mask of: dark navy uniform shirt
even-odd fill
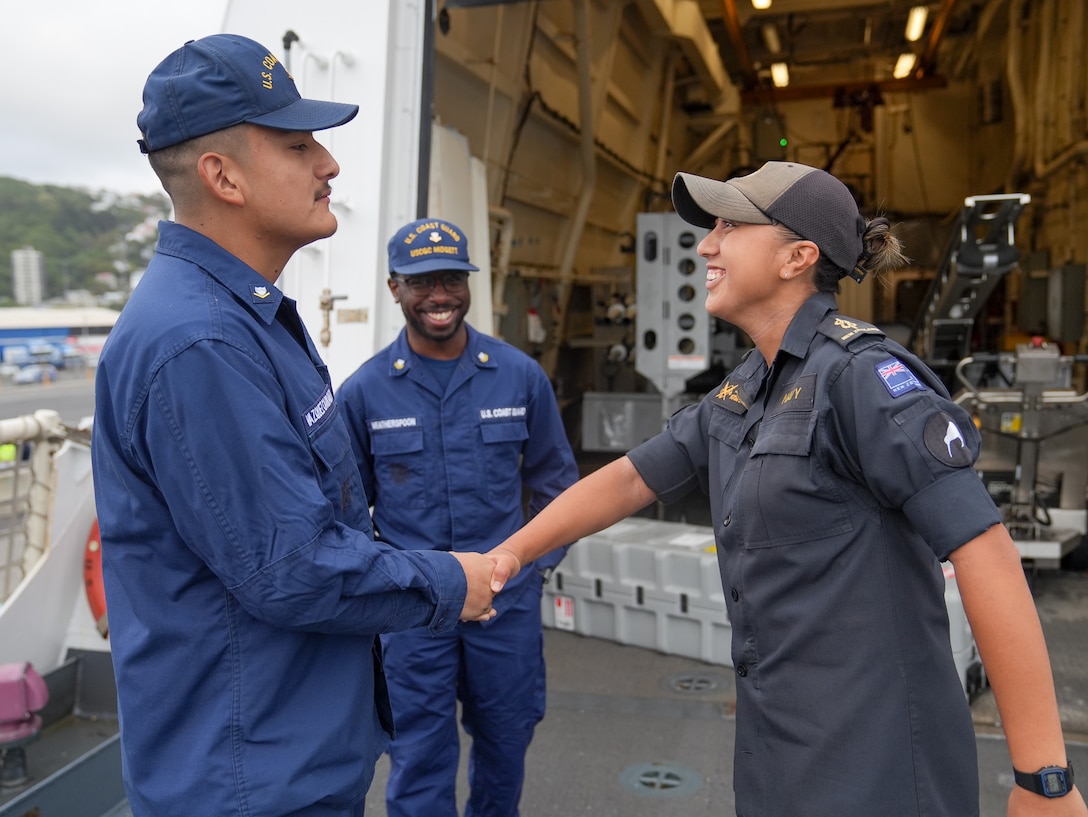
[[[577,479],[578,472],[550,381],[537,362],[521,351],[466,324],[467,343],[445,388],[409,346],[406,330],[344,381],[336,397],[344,410],[366,492],[374,504],[374,519],[380,538],[405,548],[487,552],[524,525],[523,488],[528,490],[528,511],[532,516]],[[495,599],[494,608],[502,614],[531,583],[539,588],[539,577],[526,568]],[[556,566],[567,550],[564,546],[536,561],[537,571]]]
[[[358,813],[387,740],[380,716],[389,712],[373,634],[416,626],[443,631],[457,626],[466,591],[464,571],[449,554],[403,551],[373,541],[368,504],[328,374],[289,299],[251,268],[206,238],[180,225],[162,222],[156,254],[104,346],[97,372],[92,454],[112,652],[117,675],[124,777],[135,817],[191,817],[195,814],[318,817]]]
[[[978,813],[977,761],[970,713],[951,653],[941,559],[1002,520],[973,467],[980,439],[969,415],[950,400],[941,382],[920,360],[867,324],[838,315],[833,295],[816,294],[803,305],[788,329],[771,368],[753,350],[713,394],[673,415],[665,431],[628,454],[642,477],[663,501],[675,500],[697,486],[710,495],[722,583],[732,630],[732,654],[738,690],[734,780],[738,817],[841,817],[846,814],[915,817],[961,817]]]

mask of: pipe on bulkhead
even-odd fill
[[[658,147],[653,176],[657,179],[663,179],[666,166],[669,141],[668,137],[671,123],[674,89],[676,79],[677,51],[675,47],[670,45],[664,73],[665,79],[664,95],[659,132]],[[662,193],[669,193],[668,184]]]
[[[490,146],[495,93],[498,74],[499,53],[502,42],[502,38],[504,18],[504,7],[500,4],[496,9],[495,33],[493,39],[490,60],[484,134],[484,142],[482,157],[485,167],[489,166],[490,160]]]
[[[1038,70],[1036,86],[1035,109],[1036,114],[1035,123],[1033,174],[1037,180],[1044,180],[1055,174],[1071,162],[1088,156],[1088,140],[1081,140],[1070,144],[1052,156],[1045,156],[1047,146],[1044,138],[1044,127],[1046,112],[1050,107],[1048,93],[1052,89],[1054,84],[1051,79],[1052,61],[1049,57],[1052,53],[1054,46],[1051,35],[1054,28],[1057,11],[1054,0],[1044,0],[1042,11],[1038,16],[1040,31]]]
[[[1011,0],[1009,7],[1006,65],[1006,77],[1008,84],[1014,121],[1014,138],[1013,153],[1005,183],[1005,192],[1012,192],[1019,187],[1019,177],[1027,167],[1031,136],[1027,111],[1028,101],[1023,82],[1021,62],[1024,42],[1026,36],[1024,32],[1023,11],[1026,0]]]
[[[547,351],[541,362],[549,376],[556,376],[558,349],[570,294],[574,262],[596,186],[595,110],[598,106],[593,94],[592,61],[590,46],[589,0],[577,0],[575,12],[576,51],[579,97],[580,136],[582,168],[582,190],[572,217],[559,268],[559,290],[557,298],[558,327],[556,345]],[[608,57],[598,69],[598,90],[603,101],[606,94],[615,50],[616,34],[625,3],[617,2],[608,6],[611,17],[606,31],[602,33],[602,42],[609,42]]]
[[[509,262],[512,246],[514,226],[513,214],[510,210],[496,206],[489,206],[489,218],[499,227],[497,262],[491,271],[492,301],[492,332],[498,337],[502,337],[502,320],[508,312],[505,302],[505,284],[509,274]]]
[[[1050,86],[1050,58],[1052,43],[1050,22],[1053,10],[1053,0],[1043,0],[1039,13],[1035,16],[1038,34],[1034,82],[1031,168],[1036,174],[1043,163],[1043,155],[1046,150],[1046,123]]]
[[[595,107],[593,97],[592,60],[589,39],[589,0],[577,0],[575,16],[577,69],[579,94],[580,150],[582,173],[582,190],[575,209],[560,265],[561,280],[566,281],[572,276],[573,264],[596,184],[596,162],[594,136],[595,130]],[[607,84],[607,74],[602,72],[601,83]]]

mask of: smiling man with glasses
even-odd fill
[[[464,320],[471,303],[469,273],[479,269],[469,261],[467,241],[461,228],[442,219],[425,219],[403,226],[389,242],[390,289],[407,322],[399,337],[343,382],[337,401],[343,407],[379,538],[407,549],[485,552],[524,525],[523,488],[527,489],[529,514],[534,515],[579,476],[551,385],[537,361],[512,346],[475,330]],[[526,751],[546,705],[540,597],[545,576],[561,560],[565,547],[522,571],[492,602],[498,615],[488,623],[472,622],[440,638],[418,629],[382,641],[396,731],[386,796],[388,816],[455,817],[459,741],[456,704],[461,701],[464,727],[472,739],[467,817],[513,817],[518,814]]]

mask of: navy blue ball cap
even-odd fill
[[[414,221],[401,228],[388,242],[389,274],[414,275],[440,271],[478,271],[478,267],[469,262],[467,237],[459,227],[445,220],[432,218]]]
[[[148,153],[243,123],[250,123],[279,130],[310,132],[341,126],[356,116],[360,106],[343,103],[302,99],[292,78],[280,60],[261,44],[240,35],[218,34],[187,42],[161,62],[148,77],[143,90],[143,108],[136,120],[143,138],[138,142],[142,151]]]

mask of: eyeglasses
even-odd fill
[[[404,276],[394,276],[395,280],[407,287],[412,294],[418,296],[430,294],[439,282],[447,293],[454,294],[463,292],[467,287],[467,272],[449,272],[438,276],[426,275]]]

